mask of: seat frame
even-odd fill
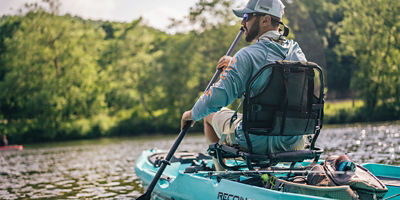
[[[305,168],[294,167],[297,162],[303,162],[304,160],[313,159],[313,164],[317,163],[324,150],[316,147],[315,144],[322,128],[323,116],[324,92],[324,84],[322,68],[316,64],[311,62],[276,61],[263,67],[260,71],[270,67],[285,66],[292,66],[310,68],[316,69],[319,74],[320,85],[318,105],[323,105],[319,112],[318,121],[319,123],[315,126],[310,143],[304,150],[300,150],[266,154],[258,154],[252,153],[252,147],[249,141],[249,134],[245,129],[245,134],[248,146],[249,146],[249,151],[242,150],[238,145],[229,146],[223,143],[226,137],[225,133],[218,143],[209,145],[208,154],[216,158],[220,165],[227,170],[252,170],[256,168],[260,168],[262,169],[271,167],[281,162],[291,162],[290,169],[294,170],[297,169],[301,170]],[[225,159],[238,159],[241,158],[246,162],[240,162],[240,164],[230,165],[225,164]],[[282,130],[280,135],[269,135],[272,136],[281,136]],[[250,81],[248,87],[248,89],[251,82]],[[282,127],[284,127],[283,123]]]

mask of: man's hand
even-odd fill
[[[182,116],[181,123],[181,131],[186,123],[186,121],[188,121],[192,120],[191,126],[192,128],[195,123],[194,119],[193,121],[192,118],[192,111],[191,110],[184,112]]]
[[[229,66],[230,61],[231,63],[232,57],[230,56],[223,56],[223,58],[222,56],[218,62],[216,69],[218,70],[218,69],[222,68],[223,71],[225,67]]]

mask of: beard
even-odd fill
[[[250,29],[249,31],[248,29],[248,34],[247,34],[245,39],[247,42],[251,42],[258,36],[260,27],[259,24],[259,18],[258,16],[256,20],[253,24]],[[246,28],[247,30],[247,27]]]

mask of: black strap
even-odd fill
[[[306,131],[307,130],[309,125],[310,125],[311,114],[313,109],[313,102],[314,84],[314,73],[313,69],[308,69],[310,70],[306,73],[308,77],[307,82],[308,80],[307,97],[307,110],[309,114],[306,127],[304,131]]]
[[[318,104],[320,103],[316,104],[312,104],[311,107],[311,108],[313,111],[318,110],[319,112],[319,110],[324,108],[324,104]]]
[[[247,149],[249,153],[252,153],[252,146],[249,135],[248,131],[244,131],[244,135],[245,135],[246,142],[248,149]]]
[[[258,112],[263,111],[270,112],[275,110],[279,110],[281,107],[281,105],[275,105],[259,103],[252,103],[250,108],[251,110],[251,112]],[[302,107],[300,106],[290,105],[289,104],[287,108],[289,112],[290,111],[296,111],[300,112],[302,111]],[[315,105],[317,105],[316,103]]]
[[[238,111],[241,106],[244,99],[244,95],[242,95],[241,100],[237,108],[232,116],[230,120],[230,128],[231,128],[234,122],[235,120],[236,122],[237,116]]]
[[[314,87],[314,76],[313,69],[308,69],[311,71],[307,73],[308,77],[308,97],[307,101],[308,107],[308,111],[311,112],[312,108],[313,99]]]
[[[282,100],[283,98],[282,105],[283,105],[282,110],[283,112],[281,124],[280,135],[282,135],[283,137],[284,132],[286,119],[288,103],[288,78],[287,73],[290,73],[286,71],[286,67],[283,67],[283,69],[282,74],[281,72],[282,78],[283,91]]]
[[[285,185],[285,184],[284,182],[279,180],[280,179],[276,179],[275,182],[274,186],[272,188],[273,190],[282,191]]]
[[[233,115],[232,116],[230,122],[230,129],[233,124],[233,123],[237,118],[237,113],[239,109],[242,104],[243,101],[248,100],[245,96],[247,95],[242,95],[240,103],[237,108]],[[248,132],[248,131],[245,130],[244,133],[246,141],[247,147],[248,152],[251,153],[252,153],[252,146]],[[247,117],[245,116],[244,116],[245,118]],[[252,161],[247,161],[250,162]]]

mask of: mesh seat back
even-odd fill
[[[275,63],[269,64],[260,69],[250,80],[246,89],[243,113],[243,129],[249,134],[276,136],[287,136],[312,134],[322,126],[323,102],[322,98],[323,87],[322,71],[320,67],[314,63],[306,62],[279,61]],[[313,91],[318,88],[318,92]]]

